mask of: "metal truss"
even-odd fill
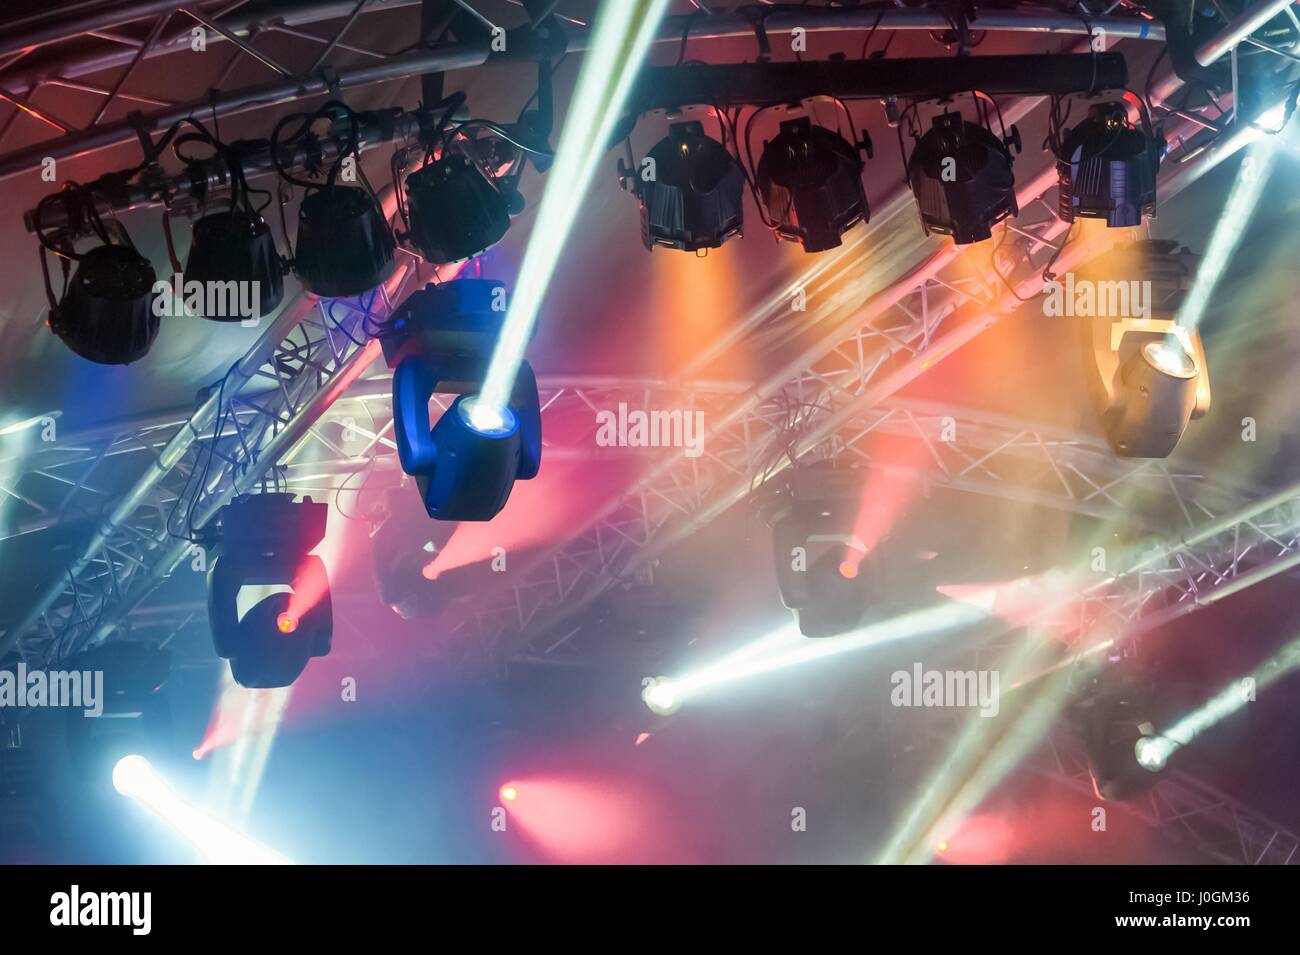
[[[89,515],[94,529],[79,556],[41,592],[23,617],[0,636],[0,659],[15,651],[30,659],[50,662],[82,646],[105,639],[194,549],[193,530],[201,529],[232,496],[283,480],[273,469],[333,402],[380,353],[378,340],[358,340],[363,324],[361,310],[354,307],[336,320],[303,295],[285,307],[258,341],[188,418],[103,430],[79,440],[56,442],[34,455],[35,465],[9,494],[37,516],[36,526]],[[123,465],[129,456],[144,460],[145,466],[126,493],[109,501],[97,477]]]
[[[246,11],[247,0],[181,2],[134,0],[107,11],[60,18],[52,15],[32,18],[0,32],[0,99],[13,108],[0,126],[0,145],[19,118],[44,125],[53,137],[0,156],[0,179],[37,168],[44,158],[64,159],[135,141],[137,128],[128,120],[107,118],[114,103],[127,101],[134,107],[156,107],[139,117],[144,129],[165,129],[188,115],[223,116],[279,105],[309,96],[356,89],[382,82],[513,59],[534,59],[550,53],[527,39],[524,26],[504,51],[493,51],[489,38],[444,43],[444,31],[396,51],[375,50],[346,42],[358,18],[388,12],[418,22],[419,0],[296,0]],[[759,6],[723,14],[672,16],[665,21],[659,40],[665,43],[755,35],[755,14],[761,14],[766,34],[854,30],[879,32],[951,29],[951,22],[942,11],[914,10],[873,11],[821,7],[775,12]],[[143,60],[190,52],[192,31],[201,28],[221,64],[208,88],[223,90],[199,101],[178,103],[132,90],[131,78]],[[1109,39],[1163,39],[1163,27],[1136,16],[1085,17],[1031,8],[1021,11],[993,10],[979,13],[978,30],[1087,35],[1102,31]],[[80,127],[40,106],[36,101],[44,87],[74,90],[99,98],[92,121]],[[258,39],[272,34],[304,46],[304,57],[294,64],[282,63],[258,47]],[[252,61],[275,78],[259,85],[231,89],[227,83],[236,65]],[[584,50],[589,38],[584,24],[559,12],[567,52]],[[448,11],[468,10],[483,30],[494,25],[465,2]],[[325,37],[303,28],[337,22],[337,27]],[[118,73],[108,85],[87,79],[112,69]],[[403,29],[393,31],[405,39],[414,34],[405,18]],[[361,65],[337,66],[359,58]]]
[[[1168,771],[1158,786],[1137,800],[1106,803],[1107,808],[1133,815],[1155,830],[1217,862],[1232,865],[1288,865],[1300,860],[1300,836],[1259,812],[1185,773]],[[1079,740],[1058,733],[1045,748],[1027,763],[1027,767],[1072,789],[1095,796],[1087,761]]]

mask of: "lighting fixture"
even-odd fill
[[[870,154],[870,143],[851,144],[833,130],[813,123],[807,116],[781,122],[777,136],[766,144],[756,169],[756,183],[771,226],[780,238],[801,243],[806,252],[821,252],[840,246],[842,235],[859,222],[869,221],[869,210],[862,180],[863,163],[859,152]]]
[[[959,112],[941,113],[932,120],[931,129],[918,139],[907,164],[908,182],[917,200],[923,228],[927,235],[934,233],[952,236],[956,244],[961,245],[990,239],[993,225],[1018,212],[1012,163],[1012,148],[1019,152],[1019,134],[1015,126],[1001,138],[982,125],[965,120]]]
[[[151,263],[137,251],[124,227],[116,220],[101,220],[94,196],[82,186],[68,182],[61,191],[44,197],[37,207],[36,222],[43,222],[52,205],[63,205],[65,227],[50,231],[37,227],[41,265],[49,305],[48,326],[75,353],[90,361],[102,364],[127,364],[143,357],[149,351],[161,325],[155,305],[157,276]],[[62,295],[56,299],[45,254],[52,253],[61,265],[63,280]],[[76,241],[89,235],[101,243],[84,252],[76,251]]]
[[[487,178],[471,158],[459,152],[450,152],[410,173],[405,179],[408,241],[424,259],[435,264],[445,264],[464,260],[481,254],[494,245],[506,234],[510,224],[510,213],[508,201]]]
[[[741,234],[743,223],[743,195],[746,184],[745,173],[739,162],[722,143],[707,136],[700,122],[683,122],[670,125],[668,135],[647,152],[649,174],[645,175],[639,170],[625,170],[622,181],[640,199],[642,238],[648,250],[658,246],[693,252],[721,246],[730,237]]]
[[[306,499],[297,503],[291,494],[269,493],[237,498],[221,510],[217,555],[208,572],[209,619],[217,655],[230,660],[231,673],[239,685],[251,688],[288,687],[303,671],[310,658],[329,654],[332,636],[332,612],[329,583],[324,563],[310,552],[324,539],[329,505]]]
[[[393,367],[393,397],[395,435],[403,471],[415,478],[428,515],[439,520],[488,521],[504,507],[516,480],[529,480],[539,472],[541,453],[540,403],[534,373],[526,360],[520,364],[508,404],[501,406],[486,405],[473,389],[482,381],[501,320],[499,282],[468,278],[417,291],[395,312],[391,322],[396,333],[385,341],[386,356]],[[429,401],[438,391],[460,393],[448,410],[430,428]]]
[[[1163,135],[1153,130],[1145,106],[1139,105],[1142,127],[1137,127],[1129,119],[1124,101],[1109,101],[1090,106],[1087,117],[1064,135],[1057,155],[1059,212],[1062,221],[1071,222],[1078,218],[1105,219],[1108,227],[1134,227],[1156,212],[1156,176],[1166,145]]]

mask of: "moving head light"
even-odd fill
[[[306,499],[296,503],[291,494],[269,493],[236,498],[221,510],[218,553],[208,572],[208,599],[209,619],[217,655],[228,660],[236,683],[249,688],[288,687],[301,674],[310,658],[329,654],[332,638],[332,608],[328,577],[323,561],[309,553],[324,539],[329,505]]]
[[[508,406],[500,410],[482,407],[476,399],[506,310],[501,286],[492,280],[460,279],[414,292],[394,313],[390,321],[394,334],[383,337],[386,358],[393,369],[393,402],[395,434],[402,470],[415,478],[428,515],[439,520],[488,521],[504,507],[516,480],[529,480],[539,472],[541,455],[540,403],[534,371],[526,360],[520,366]],[[449,409],[430,428],[429,401],[436,392],[459,394]]]

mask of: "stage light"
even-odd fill
[[[112,783],[117,791],[148,809],[192,845],[208,863],[246,865],[291,864],[288,860],[189,803],[174,790],[145,757],[132,753],[121,758],[112,769]]]
[[[788,484],[765,500],[762,511],[773,529],[774,558],[782,601],[794,613],[801,632],[808,637],[828,637],[854,628],[861,620],[871,600],[874,589],[872,565],[862,566],[868,555],[853,530],[861,498],[862,473],[856,469],[816,466],[794,469]]]
[[[375,288],[392,276],[396,241],[380,203],[371,190],[360,165],[358,119],[351,109],[339,100],[329,100],[313,113],[289,113],[278,122],[270,137],[270,155],[282,180],[303,190],[298,212],[298,227],[293,254],[293,267],[306,291],[326,299],[358,296]],[[348,140],[339,150],[322,183],[296,177],[282,163],[282,157],[294,143],[306,149],[320,148],[310,128],[319,120],[344,121]],[[366,187],[338,184],[345,162],[355,162],[358,176]],[[282,140],[285,129],[296,122],[296,132]]]
[[[619,123],[630,92],[669,5],[668,0],[624,0],[599,6],[548,179],[553,185],[544,192],[519,271],[517,285],[481,388],[482,401],[490,407],[501,408],[511,405],[516,376],[551,279],[597,167]]]
[[[1064,135],[1057,154],[1059,215],[1064,222],[1073,222],[1077,217],[1105,219],[1108,227],[1135,227],[1156,211],[1156,175],[1165,150],[1164,136],[1153,129],[1145,105],[1139,105],[1142,127],[1138,128],[1129,121],[1126,104],[1122,101],[1110,101],[1092,105],[1086,118]]]
[[[683,122],[670,125],[668,135],[650,150],[645,158],[652,163],[653,176],[646,178],[637,170],[626,170],[622,180],[640,200],[642,239],[648,249],[659,246],[691,252],[720,247],[728,238],[741,233],[743,224],[743,195],[746,184],[745,173],[739,162],[722,143],[707,136],[701,122]]]
[[[680,701],[678,693],[672,681],[665,677],[657,677],[644,687],[642,694],[642,699],[650,710],[658,715],[671,715],[678,708]]]
[[[790,624],[776,629],[717,661],[675,677],[660,676],[652,680],[642,689],[641,699],[657,715],[669,715],[690,699],[704,692],[765,675],[778,673],[797,666],[902,640],[912,639],[968,627],[987,619],[986,613],[970,606],[945,603],[868,624],[841,634],[834,640],[807,640],[795,624]]]
[[[268,493],[237,498],[222,509],[216,557],[208,572],[208,599],[209,619],[217,655],[230,661],[231,674],[239,685],[251,688],[288,687],[302,673],[309,659],[329,653],[332,636],[332,610],[327,572],[322,560],[308,553],[324,539],[329,505],[310,501],[295,502],[291,494]]]
[[[508,201],[487,178],[471,158],[459,152],[450,152],[408,175],[405,181],[409,241],[424,259],[435,264],[458,262],[481,254],[497,243],[507,233],[510,223],[510,211]]]
[[[946,112],[933,119],[931,129],[918,139],[907,164],[908,181],[917,201],[924,231],[952,236],[956,244],[962,245],[990,239],[993,224],[1018,213],[1013,170],[1012,147],[1019,151],[1019,135],[1015,126],[1001,140],[985,126],[967,121],[958,112]]]
[[[835,131],[812,123],[807,116],[781,122],[778,135],[766,144],[756,170],[756,183],[772,227],[780,238],[801,243],[807,253],[821,252],[840,246],[842,235],[859,222],[869,221],[869,210],[862,180],[863,163],[859,151],[871,152],[869,143],[851,144]]]
[[[1160,745],[1149,711],[1149,690],[1126,679],[1104,674],[1099,679],[1099,688],[1087,701],[1082,712],[1084,744],[1089,758],[1089,767],[1096,795],[1103,800],[1131,800],[1144,794],[1157,784],[1166,765],[1169,753]]]
[[[127,364],[143,357],[148,352],[160,329],[160,316],[155,308],[157,276],[151,263],[137,251],[124,227],[117,220],[101,221],[93,195],[76,183],[67,183],[61,191],[44,197],[37,206],[36,222],[44,222],[51,206],[62,205],[66,227],[49,232],[37,226],[42,272],[49,305],[48,326],[73,352],[90,361],[102,364]],[[45,253],[54,254],[62,269],[63,285],[61,298],[55,297]],[[101,243],[83,253],[75,250],[77,239],[91,235]],[[77,268],[68,279],[73,262]]]
[[[70,764],[79,775],[90,781],[103,780],[116,761],[125,754],[163,752],[168,748],[172,729],[170,709],[162,689],[169,676],[171,668],[171,651],[141,641],[116,640],[83,650],[67,658],[62,665],[69,674],[83,674],[83,700],[90,687],[85,684],[90,674],[103,674],[99,716],[87,718],[80,707],[67,710],[66,730]]]
[[[191,246],[183,272],[186,282],[199,282],[211,287],[237,283],[244,287],[257,290],[257,316],[270,315],[282,302],[284,268],[269,227],[263,217],[252,210],[237,207],[203,216],[194,223]],[[237,321],[249,317],[236,314],[234,309],[225,309],[226,314],[210,315],[200,311],[201,317],[219,321]]]
[[[1067,288],[1097,289],[1094,303],[1080,315],[1086,373],[1090,394],[1110,447],[1123,457],[1165,457],[1173,451],[1191,420],[1202,417],[1210,407],[1211,396],[1204,347],[1199,333],[1177,323],[1174,317],[1191,284],[1196,260],[1170,240],[1144,240],[1117,248],[1080,269],[1080,278],[1068,276]],[[1126,294],[1102,295],[1105,290]]]
[[[479,279],[464,279],[429,287],[410,296],[393,315],[392,324],[399,333],[385,339],[385,353],[393,369],[394,429],[402,470],[415,478],[428,515],[442,521],[489,521],[505,506],[516,480],[529,480],[539,472],[541,455],[540,401],[532,368],[525,360],[518,368],[508,404],[487,403],[480,394],[469,393],[484,376],[491,343],[500,328],[502,313],[496,304],[503,300],[499,283]],[[435,392],[461,392],[447,411],[430,428],[429,401]]]
[[[512,785],[504,785],[500,791],[500,796],[503,801],[511,802],[517,799],[518,795],[518,791],[516,787]]]

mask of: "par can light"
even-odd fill
[[[907,164],[908,181],[918,204],[923,228],[927,235],[934,233],[951,236],[958,246],[990,239],[992,225],[1018,213],[1011,147],[1019,148],[1019,133],[1013,125],[1010,134],[1000,139],[986,127],[966,120],[958,112],[946,112],[933,118],[931,129],[919,138]]]
[[[368,192],[360,187],[333,185],[304,196],[300,204],[294,267],[305,289],[319,297],[342,298],[364,294],[387,280],[394,270],[395,241],[381,210]]]
[[[869,221],[869,210],[862,180],[863,163],[858,151],[871,149],[866,142],[856,146],[829,128],[813,124],[807,116],[781,122],[778,135],[766,144],[756,169],[756,183],[772,227],[780,238],[798,242],[810,253],[825,251],[841,245],[842,235],[859,222]]]
[[[510,224],[509,205],[506,199],[484,175],[474,161],[461,153],[451,153],[412,172],[406,179],[409,242],[425,260],[435,264],[445,264],[465,260],[481,254],[496,244],[507,232]]]
[[[1059,215],[1064,222],[1071,222],[1078,218],[1105,219],[1108,227],[1135,227],[1156,211],[1156,175],[1165,150],[1164,136],[1153,130],[1145,106],[1140,106],[1142,129],[1129,122],[1127,107],[1122,100],[1092,105],[1086,118],[1066,134],[1060,144],[1057,158]]]
[[[236,208],[203,216],[193,224],[191,248],[183,271],[185,280],[203,283],[209,287],[234,283],[258,290],[257,315],[269,315],[284,299],[283,266],[269,227],[262,216],[248,210]],[[227,309],[227,314],[201,316],[216,321],[238,321],[243,317]]]
[[[707,136],[700,121],[671,124],[667,135],[646,154],[653,172],[648,178],[633,170],[625,170],[621,180],[630,185],[641,202],[642,239],[648,250],[658,246],[692,252],[719,247],[728,239],[741,233],[743,225],[743,195],[746,184],[745,173],[739,162],[722,143]]]
[[[50,206],[62,204],[67,227],[50,232],[37,228],[42,272],[49,305],[48,326],[79,357],[101,364],[128,364],[146,355],[160,330],[160,317],[154,308],[156,275],[153,265],[137,251],[126,231],[117,220],[101,221],[94,197],[81,185],[68,182],[61,191],[44,197],[37,206],[37,222],[43,221]],[[62,296],[56,299],[48,270],[47,253],[53,254],[61,266],[63,278]],[[78,238],[92,235],[101,243],[82,253],[75,250]]]

